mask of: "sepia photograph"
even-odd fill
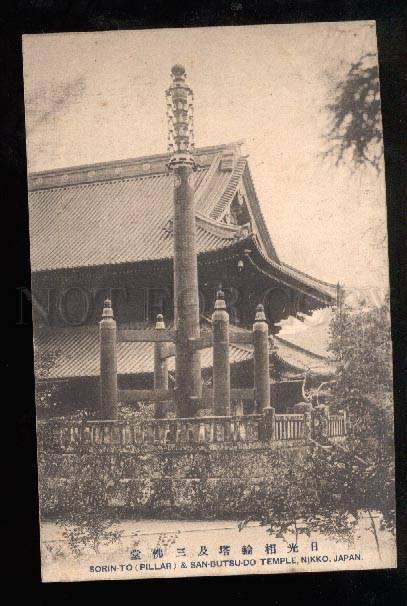
[[[392,356],[385,174],[376,25],[374,21],[331,22],[35,34],[23,35],[24,87],[28,194],[42,580],[48,582],[365,570],[397,567]]]

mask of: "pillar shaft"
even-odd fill
[[[259,412],[266,408],[270,407],[270,385],[269,360],[268,325],[265,318],[263,307],[259,305],[257,309],[256,318],[253,327],[254,359],[254,379],[255,395],[259,410]]]
[[[276,412],[273,407],[269,407],[264,409],[264,441],[275,441],[275,416]]]
[[[99,324],[100,338],[100,413],[102,419],[109,419],[113,420],[118,418],[117,385],[117,346],[116,323],[114,319],[110,301],[105,301],[102,318]]]
[[[163,358],[163,354],[167,344],[159,342],[154,344],[154,389],[168,389],[168,365],[167,358]]]
[[[163,357],[167,346],[165,342],[154,342],[154,389],[168,389],[168,359]],[[155,418],[162,418],[166,416],[168,406],[166,402],[155,402]],[[156,330],[161,330],[165,328],[163,317],[159,313],[156,324]]]
[[[230,415],[230,372],[229,349],[229,316],[226,310],[225,302],[222,295],[219,292],[215,305],[215,310],[212,316],[213,346],[213,393],[214,415],[224,416]]]
[[[180,162],[173,167],[175,183],[174,192],[174,311],[176,331],[176,384],[175,391],[177,416],[182,417],[194,416],[200,407],[202,394],[200,356],[200,351],[191,351],[189,344],[191,339],[199,338],[200,334],[198,280],[195,223],[195,213],[193,191],[190,181],[193,172],[192,165]]]

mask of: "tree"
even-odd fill
[[[349,403],[350,398],[376,398],[383,394],[392,393],[392,355],[389,300],[388,296],[382,304],[363,311],[354,311],[342,305],[333,318],[330,329],[330,344],[329,348],[337,363],[338,367],[334,394],[340,405]]]
[[[336,453],[322,451],[317,447],[311,446],[306,455],[306,459],[300,463],[294,460],[288,465],[279,465],[278,481],[274,483],[264,481],[252,491],[247,500],[252,503],[252,512],[240,525],[240,529],[251,520],[259,521],[261,525],[267,527],[269,533],[278,538],[285,538],[288,533],[295,533],[297,543],[299,534],[310,536],[315,532],[321,533],[332,540],[352,542],[354,528],[358,521],[358,510],[355,501],[347,491],[343,494],[340,487],[346,485],[349,477],[349,468]]]
[[[338,364],[337,382],[333,385],[331,396],[333,407],[346,409],[350,419],[351,432],[347,445],[350,457],[358,457],[366,462],[358,470],[359,477],[353,479],[359,486],[360,506],[368,510],[373,509],[379,510],[383,517],[382,525],[394,531],[395,525],[393,412],[392,375],[392,351],[389,298],[387,297],[383,304],[365,311],[352,311],[346,308],[339,309],[332,322],[330,349]]]
[[[63,514],[57,518],[57,523],[63,530],[63,536],[66,540],[73,554],[78,557],[88,545],[98,554],[100,545],[105,545],[121,541],[123,531],[114,527],[121,521],[116,507],[111,507],[110,500],[115,494],[117,489],[117,481],[114,477],[115,473],[108,457],[99,455],[81,455],[75,461],[68,490],[64,492]]]
[[[115,526],[120,522],[119,508],[115,502],[120,498],[124,489],[121,481],[121,475],[117,468],[117,461],[105,452],[88,452],[85,448],[81,449],[73,456],[67,457],[64,464],[64,478],[58,478],[60,471],[60,460],[55,458],[52,450],[53,438],[53,430],[51,425],[45,425],[39,435],[38,451],[40,507],[41,517],[50,516],[62,529],[64,538],[73,554],[78,557],[88,546],[98,554],[100,546],[120,541],[123,532]]]
[[[36,405],[39,412],[47,411],[49,413],[56,409],[59,402],[58,397],[58,389],[56,383],[52,381],[47,381],[51,371],[57,362],[61,354],[61,349],[51,350],[45,350],[35,346],[35,350],[34,365],[36,381],[35,383]]]
[[[277,486],[265,481],[248,496],[246,505],[247,517],[241,528],[250,520],[260,521],[274,536],[281,537],[290,532],[310,534],[318,531],[336,541],[343,540],[352,541],[354,528],[362,511],[368,514],[378,550],[380,555],[380,545],[373,512],[381,513],[381,527],[395,531],[392,381],[392,367],[389,302],[388,298],[382,306],[365,311],[354,312],[340,308],[332,320],[330,348],[338,366],[336,382],[332,383],[329,400],[330,410],[345,409],[350,417],[350,432],[344,445],[318,446],[311,447],[303,461],[280,467]]]
[[[326,106],[330,116],[330,126],[325,136],[328,147],[327,151],[322,155],[326,157],[331,156],[336,159],[336,165],[350,161],[354,168],[358,168],[364,165],[372,165],[379,173],[381,169],[381,159],[383,155],[380,100],[379,72],[375,53],[366,53],[357,61],[352,64],[344,80],[337,83],[334,92],[334,100]]]

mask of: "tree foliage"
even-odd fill
[[[392,388],[392,349],[389,300],[388,297],[382,305],[363,311],[352,311],[346,308],[339,309],[331,324],[331,342],[330,349],[338,364],[337,380],[332,389],[332,405],[346,410],[350,420],[351,433],[349,437],[347,447],[351,456],[355,456],[365,461],[358,471],[360,502],[361,507],[368,509],[376,509],[382,513],[384,526],[394,530],[395,525],[394,477],[395,473],[394,464],[393,399]]]
[[[114,504],[114,500],[120,497],[122,486],[112,457],[103,453],[78,452],[78,456],[69,457],[69,464],[65,470],[65,478],[55,479],[60,473],[58,466],[60,460],[55,460],[41,447],[38,454],[40,490],[40,503],[41,515],[51,513],[53,519],[62,530],[62,535],[73,555],[78,558],[86,548],[90,548],[97,554],[101,545],[106,545],[120,541],[123,532],[117,528],[121,518]],[[52,440],[51,435],[43,438],[49,446]]]
[[[372,165],[379,173],[381,169],[381,159],[383,155],[380,100],[379,73],[375,53],[366,53],[356,62],[352,64],[344,80],[336,84],[333,101],[326,106],[330,116],[330,126],[326,134],[326,139],[328,147],[324,155],[334,157],[337,164],[349,162],[356,168],[366,165]]]
[[[43,411],[51,412],[57,409],[59,402],[59,398],[58,389],[56,383],[52,381],[47,381],[52,369],[56,363],[61,354],[61,350],[46,350],[35,347],[34,367],[36,380],[35,385],[36,404],[38,412]]]
[[[392,358],[389,302],[388,297],[382,305],[361,311],[354,311],[342,306],[335,315],[331,324],[330,349],[338,365],[338,372],[335,390],[335,396],[341,404],[349,402],[349,398],[376,398],[383,394],[392,393]]]
[[[371,521],[371,528],[380,554],[380,548],[375,516],[379,515],[381,528],[395,531],[394,460],[393,432],[392,367],[389,303],[388,299],[382,306],[361,312],[339,309],[332,322],[330,348],[338,364],[336,382],[332,384],[329,402],[331,412],[346,410],[349,420],[349,432],[345,444],[325,446],[317,445],[307,453],[306,460],[279,470],[278,491],[265,482],[252,493],[253,512],[244,521],[259,520],[274,536],[282,537],[289,532],[309,534],[319,532],[336,541],[343,540],[352,542],[354,528],[361,512],[366,512]]]

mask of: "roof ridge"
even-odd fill
[[[247,174],[247,183],[248,187],[245,185],[248,197],[252,197],[254,204],[251,204],[250,207],[253,213],[256,224],[259,232],[260,238],[266,250],[268,258],[272,259],[274,255],[274,262],[280,265],[280,260],[276,251],[263,214],[261,206],[256,190],[250,168],[249,164],[247,161],[242,175],[242,179]]]
[[[120,176],[103,180],[88,181],[72,183],[68,183],[64,185],[57,185],[29,190],[29,193],[41,192],[45,190],[49,191],[60,190],[68,190],[72,188],[85,188],[95,186],[100,186],[107,185],[113,182],[118,183],[125,183],[148,178],[157,178],[161,176],[166,176],[160,172],[153,172],[151,173],[147,173],[124,176]]]
[[[221,197],[216,203],[210,213],[210,216],[215,219],[219,219],[219,216],[227,205],[232,199],[247,162],[247,158],[238,158],[236,164],[233,169],[228,183]]]
[[[167,153],[97,163],[58,168],[28,173],[28,187],[29,191],[48,189],[86,183],[93,183],[103,181],[109,181],[136,176],[146,176],[166,173],[169,154]],[[199,168],[207,168],[212,162],[214,155],[221,154],[229,150],[236,154],[238,149],[243,142],[239,141],[231,143],[196,148],[195,155]]]
[[[71,171],[77,172],[81,169],[88,170],[88,169],[105,167],[114,165],[153,160],[165,159],[169,157],[170,153],[166,152],[164,153],[147,155],[99,162],[74,165],[39,171],[28,172],[29,176],[36,176]],[[240,139],[239,141],[208,146],[200,147],[195,149],[195,154],[199,155],[211,152],[215,152],[234,147],[243,143]]]
[[[222,157],[222,152],[218,152],[214,157],[205,176],[202,180],[198,188],[195,192],[195,207],[198,207],[200,202],[204,196],[210,183],[211,179],[216,171],[219,165],[220,161]]]

